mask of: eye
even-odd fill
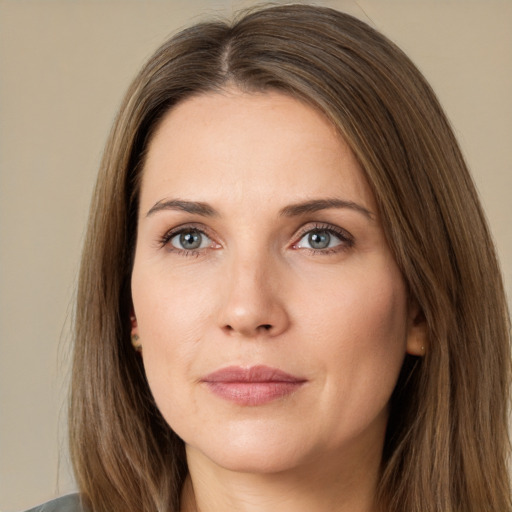
[[[336,230],[332,228],[316,227],[305,232],[300,239],[294,246],[294,248],[309,249],[316,251],[320,251],[329,252],[329,250],[333,250],[351,247],[353,244],[353,240],[349,234],[345,233],[341,230]]]
[[[296,246],[296,247],[301,248],[309,248],[319,250],[330,248],[340,244],[341,242],[338,237],[337,237],[326,230],[314,230],[316,231],[311,231],[302,237]]]
[[[175,233],[170,237],[168,242],[173,248],[181,250],[189,251],[206,248],[212,245],[212,240],[203,232],[197,229],[187,228],[189,229],[184,229],[177,233]]]

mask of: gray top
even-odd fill
[[[26,511],[27,512],[86,512],[86,510],[81,503],[79,494],[69,494],[71,495],[64,496],[48,502]]]

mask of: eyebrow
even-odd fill
[[[316,199],[287,206],[280,210],[280,216],[289,217],[299,216],[320,211],[322,210],[335,208],[340,209],[344,208],[353,210],[362,214],[370,220],[374,220],[375,214],[366,208],[357,203],[336,198],[329,198],[325,199]],[[207,203],[174,199],[160,200],[146,213],[146,218],[160,211],[169,210],[176,210],[207,217],[213,217],[219,215],[217,211]]]
[[[289,217],[298,216],[323,210],[335,208],[340,209],[344,208],[353,210],[364,215],[366,217],[371,220],[375,220],[375,214],[361,205],[357,203],[336,198],[328,198],[326,199],[317,199],[290,205],[284,208],[280,212],[281,216]]]
[[[218,212],[212,207],[206,203],[202,202],[187,201],[176,199],[164,200],[159,201],[147,212],[146,217],[148,217],[159,211],[168,210],[176,210],[207,217],[217,216]]]

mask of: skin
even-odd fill
[[[190,473],[183,493],[183,510],[218,511],[377,511],[374,500],[390,399],[406,352],[420,355],[425,341],[416,306],[408,301],[405,284],[386,242],[378,216],[375,199],[354,156],[332,125],[318,112],[295,99],[275,92],[250,94],[231,89],[224,92],[204,94],[182,102],[166,115],[151,141],[141,183],[137,244],[132,279],[133,306],[136,318],[132,333],[139,335],[148,382],[164,418],[185,442]],[[214,394],[202,380],[210,372],[230,366],[268,365],[304,379],[304,384],[288,395],[257,406],[239,405]],[[320,199],[339,199],[347,204],[310,211],[291,210],[289,206]],[[194,229],[202,244],[186,253],[180,243],[179,229]],[[186,211],[170,202],[175,200],[206,203],[211,211]],[[312,248],[310,235],[330,236],[329,247]]]

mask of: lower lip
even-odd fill
[[[262,405],[292,394],[302,386],[303,382],[270,381],[266,382],[205,382],[209,389],[216,395],[228,401],[233,402],[239,405],[250,406]]]

